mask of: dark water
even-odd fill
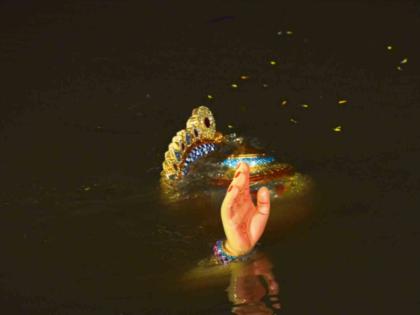
[[[0,1],[0,253],[0,312],[9,314],[230,314],[234,303],[228,299],[234,292],[262,303],[235,312],[299,314],[418,314],[420,310],[418,292],[419,144],[420,86],[419,57],[420,3],[413,1],[325,1],[303,2],[259,1],[21,1]],[[212,108],[219,130],[259,138],[280,160],[293,164],[299,171],[314,178],[315,190],[303,199],[280,202],[272,207],[278,218],[271,221],[262,242],[260,261],[234,270],[214,270],[186,277],[210,251],[212,243],[223,235],[219,219],[220,196],[170,205],[161,202],[159,190],[160,167],[166,147],[177,130],[182,129],[193,108],[202,103]],[[280,311],[273,306],[263,274],[270,274],[279,287]],[[234,281],[242,286],[238,291],[232,289]],[[342,125],[342,132],[332,131]]]

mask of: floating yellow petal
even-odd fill
[[[289,30],[287,31],[286,32],[287,35],[292,35],[293,33],[293,32]]]
[[[389,45],[388,47],[387,45],[387,50],[389,50],[389,51],[393,49],[393,47]]]
[[[235,128],[231,125],[228,125],[229,130],[230,129],[231,129]]]
[[[88,186],[84,188],[84,191],[90,191],[91,189],[92,188]]]
[[[282,106],[286,106],[287,104],[287,100],[283,100],[281,103]]]
[[[238,85],[235,83],[234,83],[230,85],[232,86],[230,87],[234,88],[238,88]]]
[[[309,108],[310,106],[307,104],[302,104],[301,107],[305,108]]]
[[[277,64],[277,62],[273,60],[271,60],[270,63],[270,65],[274,65],[273,66]]]
[[[334,128],[333,131],[336,132],[341,132],[342,130],[342,126],[338,126]]]
[[[246,80],[249,79],[249,76],[245,75],[244,75],[240,76],[241,81],[242,80]]]
[[[213,99],[213,96],[209,94],[208,96],[207,94],[207,97],[209,100]]]
[[[402,71],[403,70],[401,66],[397,66],[397,70]]]
[[[339,99],[338,104],[342,105],[347,103],[348,101],[344,99],[341,100],[340,101]]]
[[[293,118],[290,118],[290,122],[294,123],[295,125],[298,121]]]
[[[404,58],[400,63],[402,64],[406,64],[408,62],[408,58]]]

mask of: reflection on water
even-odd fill
[[[185,286],[199,287],[212,285],[219,286],[227,284],[226,293],[227,291],[227,298],[231,304],[232,313],[237,314],[259,314],[263,315],[270,314],[275,314],[275,311],[281,308],[279,293],[279,285],[275,277],[273,270],[273,265],[268,257],[265,253],[258,251],[249,261],[232,263],[228,265],[219,265],[212,259],[202,261],[199,266],[187,273],[183,280]]]
[[[239,266],[234,266],[232,269],[230,284],[227,290],[229,299],[233,305],[232,312],[236,314],[274,314],[274,310],[282,308],[279,301],[279,285],[276,280],[272,270],[273,266],[269,260],[265,255],[261,254],[259,257],[252,261]]]

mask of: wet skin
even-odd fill
[[[238,166],[231,184],[228,189],[224,200],[221,207],[221,215],[224,229],[227,240],[225,243],[225,247],[228,252],[235,256],[244,255],[253,249],[255,245],[261,237],[265,229],[269,217],[270,209],[270,193],[266,187],[262,187],[258,190],[257,197],[257,205],[254,205],[251,196],[249,186],[249,166],[242,162]]]

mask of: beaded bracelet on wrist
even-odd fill
[[[218,240],[213,247],[213,253],[218,262],[225,265],[230,263],[234,261],[243,261],[248,260],[254,251],[252,251],[246,255],[236,256],[229,255],[224,249],[223,245],[224,241],[222,240]]]

